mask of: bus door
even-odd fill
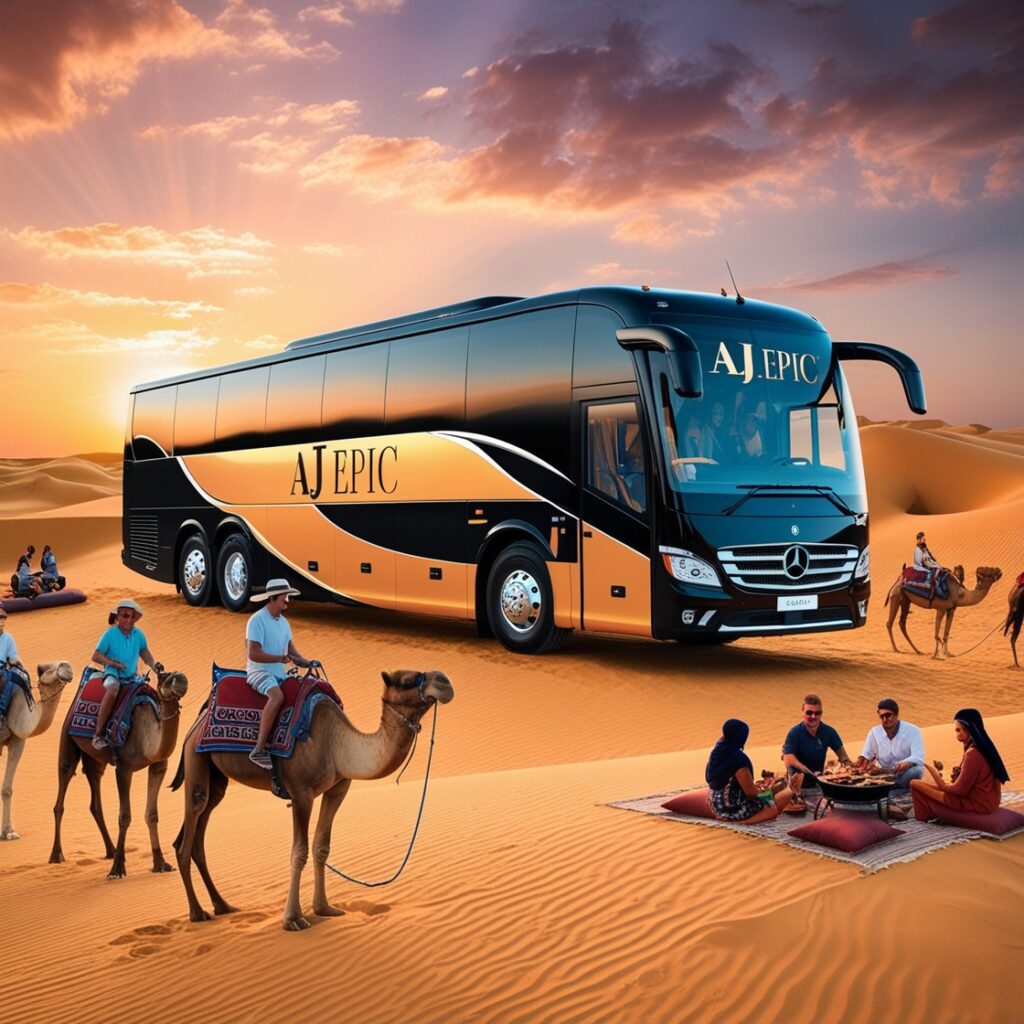
[[[581,526],[582,620],[583,628],[651,636],[650,505],[650,458],[639,414],[639,399],[635,396],[597,398],[579,403],[578,433],[582,457],[581,490]]]

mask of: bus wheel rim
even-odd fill
[[[542,609],[542,593],[540,585],[531,574],[523,570],[515,570],[506,577],[502,585],[500,596],[500,605],[503,618],[510,628],[519,633],[526,633],[533,629],[540,617]]]
[[[224,572],[224,581],[226,590],[230,598],[235,601],[241,600],[245,594],[248,583],[248,577],[245,560],[241,554],[233,552],[226,561]]]
[[[205,557],[202,551],[197,548],[193,548],[186,557],[184,569],[184,584],[192,595],[198,595],[205,586],[207,570]]]

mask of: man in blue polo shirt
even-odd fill
[[[102,635],[90,660],[104,668],[104,693],[97,716],[96,730],[92,742],[93,748],[100,752],[111,745],[103,734],[115,704],[121,685],[135,678],[139,658],[154,671],[160,672],[164,669],[154,658],[148,647],[145,635],[135,624],[142,616],[142,609],[133,599],[121,599],[108,618],[109,627]]]
[[[823,770],[829,749],[835,752],[841,763],[849,765],[851,761],[836,730],[822,721],[822,700],[817,694],[811,693],[804,697],[802,721],[790,729],[783,744],[783,758],[789,777],[799,772],[804,774],[802,787],[795,792],[794,805],[801,801],[801,792],[817,789],[816,775]]]

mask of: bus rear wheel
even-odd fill
[[[215,590],[212,572],[213,567],[209,547],[201,534],[193,533],[187,538],[182,547],[179,558],[179,577],[181,592],[186,602],[193,606],[205,606],[210,604],[214,596]]]
[[[533,545],[517,541],[500,553],[488,574],[486,597],[488,620],[493,632],[511,652],[526,654],[542,654],[557,650],[567,642],[573,631],[555,626],[553,593],[545,561]]]
[[[251,549],[248,541],[243,535],[236,533],[230,535],[220,547],[217,559],[216,579],[222,602],[229,610],[237,612],[246,610],[252,592],[253,564]]]

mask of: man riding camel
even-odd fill
[[[916,543],[914,555],[914,566],[919,569],[932,570],[940,568],[938,560],[933,556],[928,547],[925,538],[925,533],[922,531],[917,533],[916,538]]]

